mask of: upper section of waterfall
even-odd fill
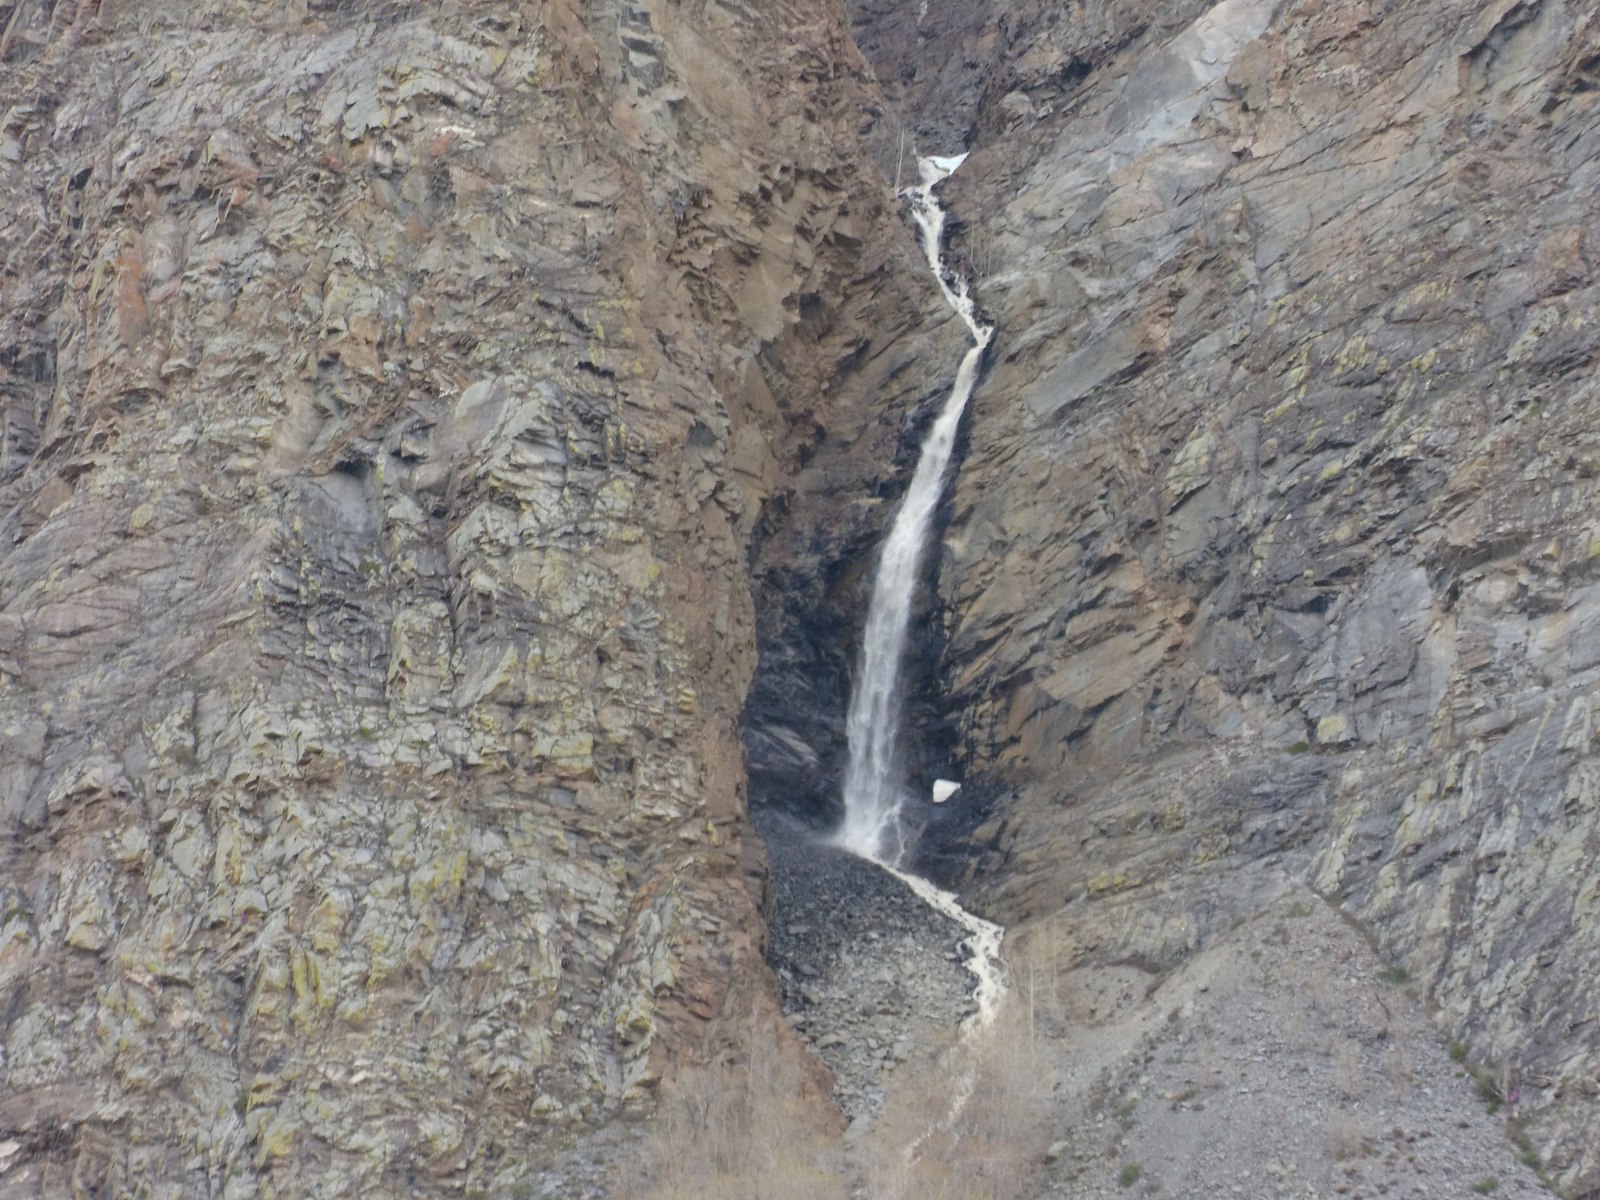
[[[943,260],[943,229],[946,213],[935,197],[934,189],[954,172],[966,159],[966,154],[952,156],[930,156],[919,159],[920,184],[902,189],[901,194],[908,202],[922,234],[922,244],[930,266],[947,301],[967,325],[979,348],[988,346],[994,329],[978,320],[976,307],[969,294],[968,281],[949,269]]]

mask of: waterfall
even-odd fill
[[[906,792],[897,751],[901,707],[900,674],[920,557],[943,486],[962,414],[974,389],[982,356],[994,331],[979,321],[965,281],[945,266],[942,255],[943,210],[933,192],[961,163],[963,156],[920,159],[921,184],[902,191],[921,231],[924,251],[945,298],[970,329],[974,343],[960,363],[952,390],[924,441],[913,476],[880,554],[863,640],[861,660],[847,719],[849,756],[844,793],[845,817],[834,839],[842,847],[881,866],[903,880],[923,901],[967,929],[965,966],[974,977],[976,1009],[964,1026],[967,1031],[990,1024],[1005,990],[999,956],[1004,929],[963,909],[956,895],[902,869],[905,845],[900,813]],[[959,1112],[971,1090],[970,1077],[953,1104],[952,1113]]]
[[[962,414],[975,386],[980,361],[994,330],[979,321],[965,281],[945,266],[942,255],[942,236],[945,214],[934,194],[935,187],[961,164],[963,156],[922,158],[919,162],[921,183],[902,192],[921,231],[925,255],[946,300],[967,325],[975,341],[960,363],[953,389],[924,441],[913,476],[880,553],[862,645],[861,658],[847,719],[849,757],[844,788],[844,819],[836,837],[839,845],[863,857],[898,867],[906,849],[900,816],[905,790],[897,748],[902,704],[900,677],[919,561],[941,493]]]

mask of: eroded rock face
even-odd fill
[[[24,0],[0,27],[0,854],[0,1188],[6,1195],[355,1196],[510,1193],[559,1145],[649,1098],[676,1061],[728,1048],[775,1009],[761,957],[761,853],[747,834],[740,722],[771,802],[824,813],[872,546],[963,344],[894,210],[890,182],[912,149],[974,152],[947,188],[962,260],[1000,332],[956,488],[921,652],[945,699],[912,724],[958,734],[963,785],[935,832],[1005,921],[1049,914],[1081,966],[1170,967],[1305,879],[1364,921],[1427,989],[1472,1062],[1515,1090],[1533,1142],[1569,1192],[1598,1190],[1600,795],[1592,694],[1600,672],[1595,409],[1600,58],[1594,14],[1576,0],[1398,3],[877,3],[603,3],[60,5]]]
[[[969,841],[998,917],[1075,913],[1097,955],[1174,962],[1298,875],[1360,917],[1427,988],[1470,1058],[1519,1086],[1518,1108],[1563,1186],[1584,1195],[1600,1189],[1600,1023],[1592,981],[1600,971],[1600,830],[1593,694],[1600,680],[1595,469],[1600,298],[1592,243],[1600,214],[1600,27],[1583,3],[1277,4],[1228,0],[1215,6],[1005,4],[929,17],[922,35],[876,25],[862,34],[920,112],[923,97],[968,98],[973,155],[949,187],[981,295],[1000,329],[993,369],[978,395],[941,576],[948,611],[947,697],[963,725],[967,804],[992,803],[992,820]],[[918,36],[984,70],[918,66]]]
[[[936,308],[882,180],[854,148],[867,103],[863,65],[825,5],[485,4],[80,7],[75,24],[23,4],[5,34],[0,157],[6,290],[0,385],[0,805],[7,837],[0,873],[0,1172],[6,1195],[409,1196],[519,1187],[550,1145],[649,1097],[662,1071],[739,1037],[777,1011],[761,957],[761,853],[746,833],[739,719],[756,642],[745,556],[760,510],[825,430],[872,445],[893,440],[912,340],[885,358],[861,313],[892,314],[908,330]]]

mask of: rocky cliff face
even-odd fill
[[[892,180],[913,149],[974,152],[948,188],[958,247],[999,330],[930,584],[917,773],[956,765],[968,782],[927,851],[1009,923],[1050,917],[1073,975],[1173,967],[1305,879],[1361,921],[1418,982],[1473,1065],[1494,1078],[1569,1193],[1599,1191],[1600,763],[1592,747],[1600,659],[1595,362],[1600,30],[1578,1],[965,3],[509,3],[65,4],[23,0],[0,8],[0,1073],[0,1196],[581,1194],[594,1131],[649,1103],[679,1064],[727,1053],[776,1014],[762,955],[762,853],[747,832],[744,755],[765,802],[825,812],[870,552],[961,345],[892,203]]]
[[[949,640],[942,676],[975,802],[990,801],[989,821],[968,843],[987,857],[971,876],[1006,921],[1062,910],[1080,927],[1084,961],[1177,962],[1294,877],[1304,877],[1362,921],[1423,986],[1472,1062],[1499,1077],[1564,1187],[1588,1195],[1600,1188],[1600,1014],[1592,981],[1600,971],[1600,817],[1593,698],[1600,674],[1594,365],[1600,340],[1594,237],[1600,215],[1600,33],[1591,6],[1550,0],[1489,4],[1224,3],[1211,6],[1005,4],[933,15],[911,39],[871,11],[860,34],[917,111],[963,112],[975,153],[951,186],[952,205],[967,217],[965,248],[1002,335],[978,399],[940,574]]]
[[[5,287],[0,385],[0,803],[6,834],[0,877],[0,1190],[6,1195],[406,1196],[521,1187],[562,1140],[650,1097],[662,1071],[738,1041],[776,1012],[761,956],[761,853],[747,835],[738,722],[755,655],[746,548],[764,501],[828,430],[870,447],[886,438],[860,398],[916,386],[915,339],[894,339],[935,311],[883,181],[857,152],[867,72],[825,5],[488,4],[10,5],[0,55],[0,204]]]

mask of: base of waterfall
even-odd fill
[[[975,1011],[955,944],[961,933],[883,871],[818,840],[814,832],[778,813],[757,811],[771,859],[776,906],[771,951],[792,1024],[835,1073],[841,1106],[852,1121],[841,1152],[848,1194],[861,1200],[920,1200],[970,1170],[975,1193],[1038,1200],[1047,1196],[1116,1197],[1159,1190],[1172,1197],[1208,1197],[1265,1186],[1274,1194],[1469,1195],[1494,1178],[1494,1196],[1533,1200],[1551,1195],[1505,1132],[1506,1111],[1493,1115],[1416,995],[1338,911],[1291,879],[1273,896],[1253,898],[1202,947],[1170,964],[1118,956],[1128,910],[1087,895],[1015,932],[1015,984],[994,1025],[965,1040],[956,1027]],[[977,1073],[977,1091],[953,1121],[952,1100]]]
[[[972,932],[958,920],[938,910],[897,875],[819,838],[816,832],[775,809],[755,809],[757,827],[768,850],[773,907],[768,957],[779,979],[785,1011],[791,1024],[834,1074],[839,1106],[853,1122],[872,1117],[898,1074],[926,1066],[962,1027],[981,1013],[974,976],[965,964],[971,953],[962,948]]]

